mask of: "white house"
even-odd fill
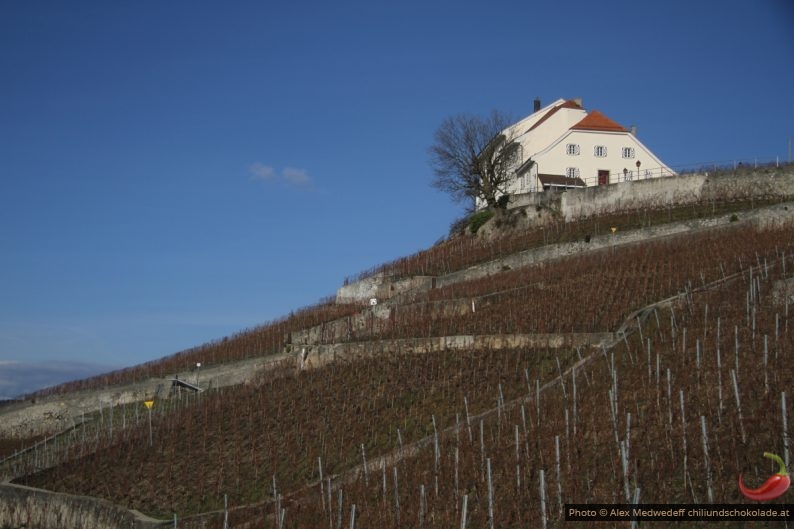
[[[534,113],[502,131],[504,136],[518,146],[513,167],[514,177],[510,181],[506,190],[508,194],[517,194],[555,189],[601,185],[639,179],[669,176],[676,174],[638,140],[635,133],[627,129],[595,110],[588,112],[584,109],[580,100],[568,100],[560,99],[541,109],[540,100],[535,99]]]

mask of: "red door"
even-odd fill
[[[606,170],[598,170],[598,185],[608,185],[609,183],[609,179],[610,171]]]

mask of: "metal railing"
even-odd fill
[[[667,167],[659,166],[647,168],[642,167],[630,169],[618,172],[610,172],[606,180],[602,177],[596,176],[579,177],[587,187],[603,184],[611,184],[660,178],[681,175],[704,173],[750,171],[761,168],[775,168],[794,165],[791,161],[782,161],[778,157],[771,159],[753,158],[691,163],[683,165],[675,165]]]

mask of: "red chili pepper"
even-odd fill
[[[763,485],[756,489],[748,489],[743,485],[741,473],[739,479],[739,488],[743,495],[751,500],[762,501],[768,501],[779,497],[789,488],[790,482],[790,478],[787,473],[783,460],[778,456],[771,453],[765,452],[764,457],[770,458],[776,461],[780,466],[779,472],[769,477]]]

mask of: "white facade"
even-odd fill
[[[634,134],[597,111],[587,112],[578,101],[560,99],[539,110],[503,131],[505,136],[520,146],[513,178],[507,186],[507,194],[518,194],[558,188],[581,187],[608,184],[631,180],[669,176],[676,174],[638,140]],[[478,207],[485,205],[478,202]]]

